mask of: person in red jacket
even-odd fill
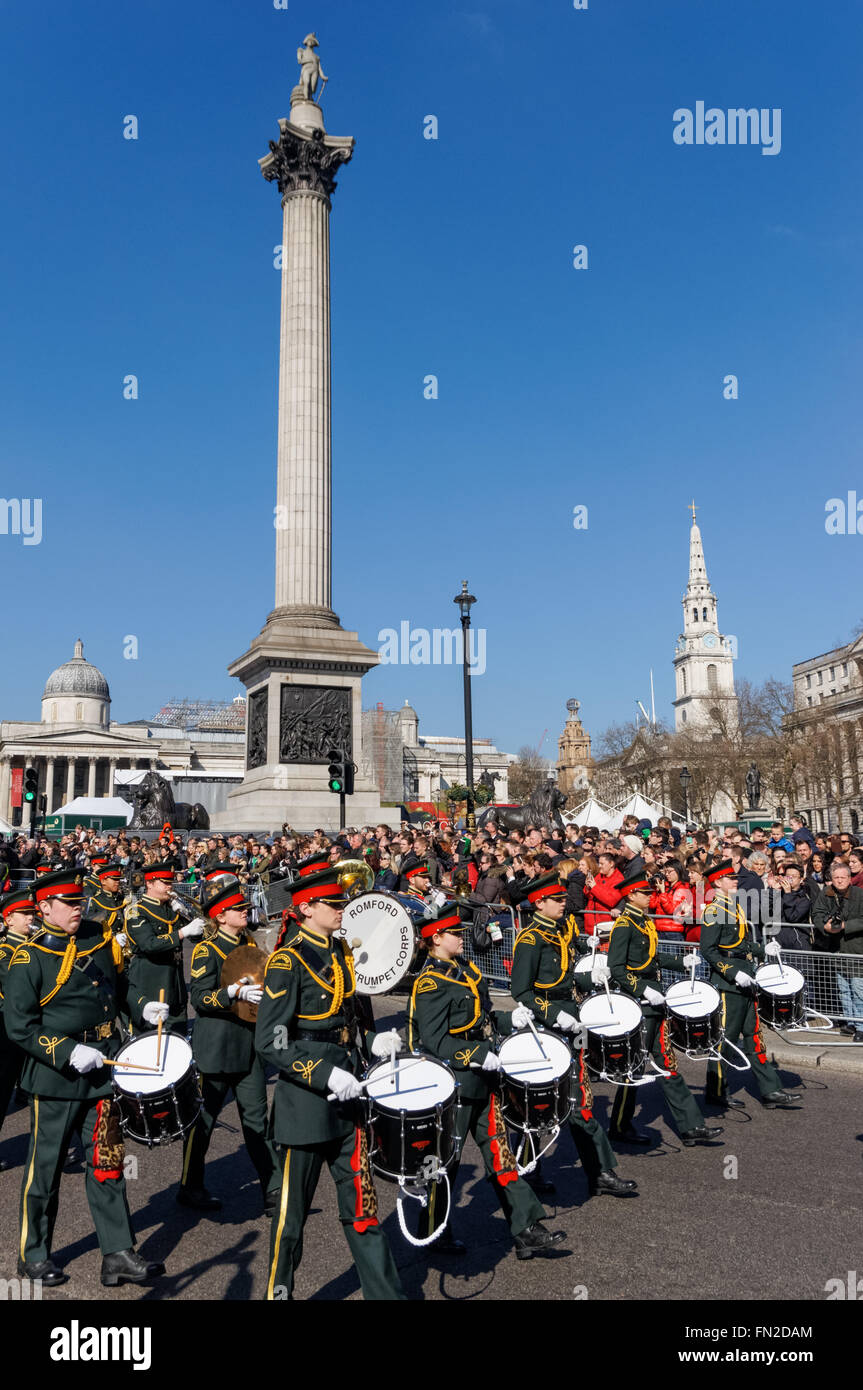
[[[651,893],[649,912],[656,920],[657,929],[662,932],[676,933],[682,936],[685,929],[686,917],[692,918],[692,893],[684,871],[676,861],[670,861],[665,865],[659,880],[663,886],[657,888]]]
[[[623,874],[617,867],[614,856],[607,853],[600,853],[598,857],[599,872],[595,874],[590,873],[586,875],[585,883],[586,903],[584,917],[584,929],[587,934],[598,934],[607,938],[611,927],[602,927],[602,923],[611,923],[612,919],[611,909],[617,906],[621,899],[621,895],[617,890],[617,885],[623,880]]]

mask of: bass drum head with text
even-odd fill
[[[357,994],[372,995],[385,994],[401,983],[410,970],[416,954],[419,940],[412,915],[398,896],[384,891],[370,891],[350,899],[344,910],[340,932],[353,953]]]

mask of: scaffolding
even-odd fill
[[[159,711],[152,721],[153,726],[181,728],[190,731],[198,730],[243,732],[245,725],[246,704],[244,698],[240,697],[233,700],[195,699],[182,698],[169,700]]]
[[[373,709],[362,711],[362,736],[364,757],[371,762],[374,779],[381,802],[401,802],[404,794],[403,749],[402,735],[398,712],[385,710],[380,702]]]

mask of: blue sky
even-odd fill
[[[475,731],[511,751],[549,731],[543,751],[551,752],[572,694],[590,731],[632,716],[654,666],[658,712],[670,713],[673,653],[688,565],[688,501],[694,493],[722,628],[739,639],[738,674],[760,681],[847,638],[858,619],[863,536],[825,534],[825,501],[863,487],[860,448],[861,190],[859,72],[863,11],[858,4],[590,0],[587,12],[561,0],[421,4],[247,0],[40,7],[12,0],[0,16],[5,344],[0,382],[3,496],[43,499],[42,544],[0,534],[0,577],[6,597],[7,655],[0,680],[0,718],[37,717],[43,680],[80,638],[110,681],[115,719],[150,716],[169,696],[232,696],[241,690],[226,674],[272,608],[279,282],[272,251],[282,236],[278,194],[256,167],[289,107],[297,44],[314,28],[329,81],[323,103],[327,129],[358,141],[335,195],[331,228],[334,413],[334,608],[373,648],[384,627],[450,627],[462,577],[478,597],[473,620],[487,630],[487,672],[473,681]],[[460,730],[462,681],[454,667],[385,666],[364,680],[364,705],[413,703],[427,734]],[[754,147],[675,145],[672,112],[702,100],[709,106],[781,108],[782,152],[770,158]],[[587,244],[590,269],[573,270],[572,247]],[[140,399],[123,400],[125,374],[139,376]],[[739,376],[739,400],[723,400],[725,374]],[[139,140],[122,139],[125,115],[138,116]],[[422,138],[425,115],[439,117],[438,141]],[[439,399],[423,399],[423,378],[439,377]],[[572,528],[575,505],[588,506],[588,530]],[[122,658],[127,635],[139,638],[138,660]]]

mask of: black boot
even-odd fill
[[[743,1101],[726,1095],[716,1099],[706,1098],[706,1105],[723,1110],[734,1109],[741,1109],[745,1108],[745,1102]]]
[[[157,1263],[148,1263],[133,1249],[103,1255],[101,1274],[102,1286],[111,1287],[127,1282],[141,1284],[164,1273],[164,1265]]]
[[[683,1132],[680,1137],[685,1147],[690,1147],[700,1144],[706,1144],[718,1138],[723,1132],[722,1127],[708,1127],[703,1125],[692,1130]]]
[[[799,1093],[786,1092],[781,1090],[769,1094],[762,1097],[762,1104],[767,1108],[790,1108],[802,1099]]]
[[[34,1280],[39,1280],[46,1288],[62,1284],[68,1281],[69,1276],[55,1266],[51,1258],[40,1262],[18,1261],[17,1270],[19,1276]]]
[[[538,1254],[545,1254],[554,1246],[560,1244],[565,1238],[565,1232],[561,1231],[551,1232],[543,1225],[542,1221],[538,1221],[514,1237],[515,1241],[517,1258],[521,1260],[527,1260]]]
[[[625,1129],[621,1130],[613,1128],[609,1129],[609,1139],[614,1142],[619,1142],[637,1146],[650,1146],[652,1141],[648,1136],[638,1132],[629,1124]]]
[[[637,1182],[633,1180],[624,1180],[618,1177],[613,1171],[601,1171],[589,1184],[591,1196],[607,1194],[617,1197],[633,1197],[638,1195],[637,1188]]]
[[[178,1190],[176,1200],[178,1204],[198,1210],[220,1210],[222,1205],[221,1200],[211,1194],[203,1188],[199,1189],[189,1188],[181,1185]]]

